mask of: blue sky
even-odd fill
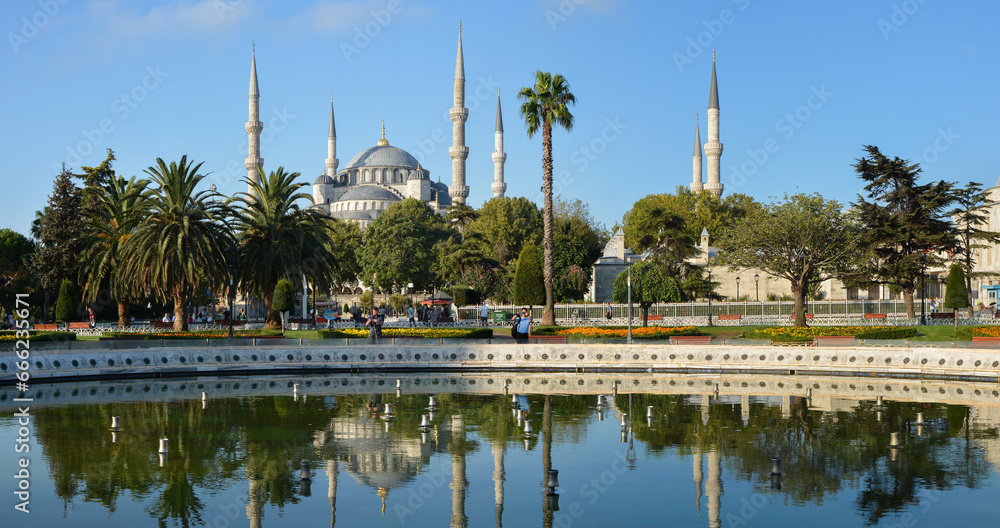
[[[493,135],[497,88],[504,108],[507,194],[540,200],[541,139],[528,139],[517,111],[516,90],[531,83],[536,68],[564,74],[577,98],[575,128],[553,134],[557,193],[588,202],[595,217],[610,228],[640,197],[690,184],[695,114],[706,114],[713,47],[717,51],[721,114],[722,178],[726,193],[743,192],[763,201],[787,192],[815,192],[846,203],[855,200],[861,184],[850,168],[865,143],[877,145],[887,154],[921,162],[926,178],[994,185],[1000,172],[994,159],[998,57],[994,23],[1000,16],[1000,3],[983,0],[850,0],[821,2],[742,0],[667,1],[569,0],[364,1],[190,0],[147,2],[116,0],[38,0],[0,3],[5,44],[0,61],[6,79],[0,133],[0,225],[27,234],[34,211],[43,208],[60,162],[72,168],[98,164],[112,147],[119,175],[139,175],[159,157],[171,162],[186,154],[212,175],[206,180],[228,194],[244,190],[247,104],[251,41],[256,41],[265,170],[283,166],[311,183],[324,169],[330,91],[334,92],[340,165],[378,141],[383,118],[389,143],[413,153],[434,177],[450,184],[450,109],[459,20],[463,26],[466,86],[469,204],[478,207],[491,196]]]

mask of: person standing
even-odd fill
[[[88,311],[89,325],[93,329],[96,325],[95,319],[95,315],[92,307],[88,307]]]
[[[369,330],[368,340],[368,344],[374,344],[378,342],[378,327],[379,313],[378,309],[373,307],[372,312],[370,316],[365,323]]]
[[[606,303],[606,319],[611,321],[612,317],[612,308],[611,303]]]
[[[527,308],[522,308],[521,312],[515,316],[516,334],[515,339],[518,344],[527,343],[530,331],[530,328],[532,320]]]
[[[412,327],[413,327],[415,323],[415,315],[413,306],[412,305],[408,305],[406,313],[407,313],[408,322],[411,328]]]
[[[490,309],[485,300],[479,309],[479,318],[482,325],[486,326],[489,315]]]

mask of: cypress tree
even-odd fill
[[[291,283],[286,279],[279,279],[275,286],[271,309],[279,313],[282,321],[282,333],[284,334],[285,321],[284,317],[284,313],[294,309],[295,297]]]
[[[81,200],[80,191],[71,180],[72,175],[64,166],[62,171],[56,178],[44,215],[40,220],[39,245],[32,259],[32,266],[46,292],[56,290],[64,280],[76,281],[78,274],[78,261],[83,248],[80,239],[82,221],[80,217]]]
[[[79,313],[77,309],[79,305],[78,295],[72,282],[64,278],[60,286],[56,305],[55,316],[56,320],[69,321],[79,321]]]
[[[529,306],[540,305],[544,303],[546,298],[541,252],[537,246],[527,244],[522,250],[518,258],[513,287],[513,296],[515,304],[525,304]]]
[[[957,330],[957,310],[969,307],[968,293],[963,266],[959,263],[955,261],[950,268],[946,283],[946,293],[944,303],[945,307],[953,309],[953,313],[955,320],[954,325]]]

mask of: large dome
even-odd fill
[[[399,167],[416,168],[419,162],[409,153],[399,148],[387,145],[377,145],[359,153],[346,165],[345,169],[349,169],[363,167]]]

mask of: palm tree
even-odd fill
[[[229,208],[225,203],[212,200],[218,196],[214,191],[196,191],[196,187],[206,176],[198,173],[202,163],[190,165],[184,155],[180,161],[167,164],[161,158],[145,171],[156,186],[140,206],[148,212],[127,240],[122,251],[123,270],[119,274],[128,281],[129,294],[153,295],[164,301],[172,300],[174,304],[174,330],[186,329],[185,298],[196,288],[221,285],[226,275],[226,263],[224,250],[232,241],[226,224]]]
[[[535,87],[523,87],[518,94],[518,98],[523,101],[519,111],[525,121],[528,138],[533,137],[541,128],[543,149],[543,189],[544,197],[543,220],[544,280],[546,300],[541,325],[555,325],[553,284],[554,280],[553,240],[553,199],[552,126],[553,122],[569,131],[573,128],[574,118],[567,106],[576,103],[575,96],[570,92],[568,82],[561,74],[553,74],[539,70],[535,74]]]
[[[282,166],[266,176],[260,167],[258,182],[249,182],[250,192],[237,194],[234,229],[238,243],[240,257],[235,273],[244,290],[263,299],[268,308],[265,324],[271,328],[281,328],[280,314],[271,308],[275,286],[279,279],[295,280],[306,274],[315,289],[328,290],[332,279],[329,271],[338,267],[334,254],[330,249],[333,220],[316,209],[299,207],[298,200],[313,201],[311,195],[298,191],[307,184],[294,182],[300,173],[286,173]]]
[[[121,253],[124,245],[142,219],[148,192],[146,188],[148,181],[143,179],[115,177],[105,185],[94,187],[93,196],[93,207],[89,209],[85,225],[84,251],[80,269],[84,300],[95,301],[102,286],[106,284],[118,305],[118,324],[121,328],[129,324],[127,311],[129,295],[124,275],[119,268],[121,264]]]

